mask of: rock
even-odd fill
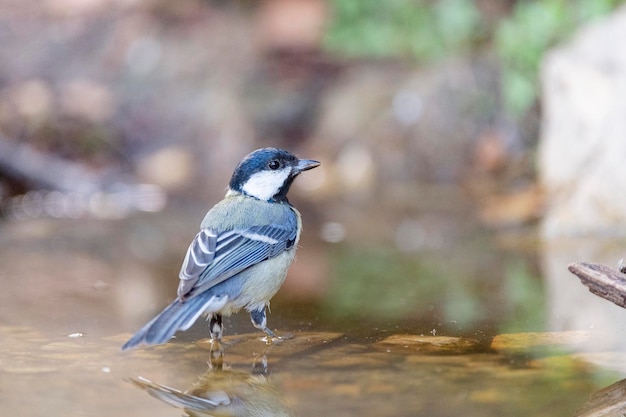
[[[540,177],[547,194],[548,208],[543,224],[543,235],[556,236],[597,233],[626,234],[626,194],[618,192],[626,187],[626,172],[623,168],[626,151],[626,68],[626,49],[615,40],[626,38],[626,8],[622,7],[611,16],[583,29],[567,44],[553,50],[544,59],[542,73],[542,95],[544,116],[539,149],[539,167]]]
[[[491,344],[491,348],[499,353],[516,354],[537,353],[541,354],[546,353],[561,352],[579,346],[592,339],[592,333],[585,331],[566,331],[564,332],[530,332],[510,334],[503,334],[495,336]]]
[[[626,196],[619,192],[626,184],[626,172],[623,168],[623,158],[626,153],[626,59],[626,49],[614,41],[626,37],[626,8],[622,7],[610,16],[582,29],[569,43],[553,50],[545,58],[542,70],[543,127],[538,152],[538,166],[540,181],[545,193],[546,206],[541,233],[545,239],[542,250],[543,258],[543,274],[546,280],[547,329],[554,331],[573,329],[592,329],[600,334],[586,344],[584,350],[625,350],[626,346],[622,311],[601,299],[590,295],[571,275],[564,266],[576,260],[591,260],[595,263],[614,266],[624,255],[623,242],[616,243],[614,237],[626,235]],[[601,235],[607,236],[604,240],[597,239]],[[595,239],[584,239],[592,234]]]
[[[417,335],[399,334],[390,336],[385,339],[374,344],[374,348],[396,353],[424,353],[447,354],[464,354],[477,351],[479,344],[476,340],[457,337],[441,336],[427,336]]]
[[[253,332],[253,333],[230,335],[226,335],[223,340],[224,344],[228,351],[228,357],[232,359],[233,356],[238,354],[247,355],[251,352],[261,352],[267,349],[274,351],[280,351],[282,355],[293,354],[297,354],[310,349],[322,349],[323,346],[331,343],[342,337],[343,333],[331,332],[297,332],[293,334],[280,334],[285,340],[279,340],[267,345],[264,341],[265,335],[261,332]],[[210,339],[202,339],[195,342],[195,345],[201,349],[208,350],[212,350],[212,345]]]

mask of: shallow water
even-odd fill
[[[541,277],[546,283],[536,288],[527,249],[517,249],[472,261],[483,250],[467,249],[467,259],[457,259],[462,250],[457,248],[452,262],[434,255],[419,264],[420,276],[406,283],[399,280],[416,265],[401,265],[405,257],[387,253],[381,259],[359,258],[359,249],[334,250],[327,260],[329,281],[321,283],[316,298],[306,300],[294,282],[273,303],[269,323],[280,334],[294,336],[268,346],[253,329],[244,313],[226,319],[226,340],[219,351],[206,340],[207,328],[203,320],[165,345],[122,352],[119,346],[175,293],[175,278],[178,267],[178,247],[185,248],[186,230],[169,233],[178,226],[170,221],[160,227],[140,219],[117,223],[40,220],[3,225],[0,236],[0,275],[5,289],[0,295],[0,414],[20,416],[62,415],[67,416],[178,416],[182,415],[399,416],[580,416],[625,414],[626,406],[620,403],[625,391],[626,357],[623,352],[622,310],[588,294],[573,276],[565,285],[550,276]],[[397,292],[373,284],[365,273],[392,261],[389,274],[398,274]],[[557,257],[537,257],[548,273],[561,252],[571,257],[578,252],[567,245],[541,249]],[[305,258],[293,272],[297,276],[303,265],[316,264]],[[563,300],[579,296],[590,304]],[[492,262],[485,270],[471,265]],[[362,281],[356,288],[350,277]],[[385,299],[392,296],[399,307]],[[427,277],[438,281],[423,283]]]
[[[293,338],[267,347],[257,334],[226,337],[223,357],[216,359],[208,341],[193,343],[175,341],[166,345],[121,353],[119,347],[127,335],[103,337],[76,336],[46,337],[39,332],[23,327],[1,327],[0,332],[3,342],[0,357],[3,377],[1,384],[3,415],[90,415],[176,416],[182,414],[170,405],[187,406],[190,413],[203,407],[191,406],[182,399],[168,401],[163,387],[151,393],[131,381],[142,379],[184,392],[189,391],[188,396],[213,399],[222,403],[205,407],[206,416],[230,408],[238,411],[231,415],[283,415],[314,416],[325,415],[532,416],[573,415],[594,392],[609,384],[614,377],[610,372],[602,372],[582,359],[553,352],[544,356],[536,352],[531,356],[521,350],[497,352],[471,340],[428,336],[397,336],[370,343],[354,342],[349,335],[338,333],[296,332]],[[269,411],[259,414],[249,411],[266,407]]]

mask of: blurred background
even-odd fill
[[[322,162],[321,167],[298,178],[290,197],[305,219],[302,246],[284,287],[275,300],[272,327],[352,330],[389,329],[480,336],[506,332],[606,328],[613,335],[595,343],[611,349],[623,345],[622,310],[593,296],[567,270],[567,263],[583,259],[614,266],[624,253],[626,126],[626,43],[626,11],[618,0],[387,0],[140,1],[128,0],[1,0],[0,5],[0,275],[5,289],[0,296],[0,323],[16,325],[43,323],[50,332],[89,331],[104,335],[133,331],[174,297],[180,261],[206,210],[221,198],[234,167],[241,157],[257,147],[276,146]]]

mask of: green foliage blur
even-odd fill
[[[502,80],[504,99],[508,109],[515,115],[521,114],[532,105],[536,97],[537,91],[538,69],[544,52],[550,47],[560,42],[585,23],[607,14],[625,1],[622,0],[539,0],[535,1],[519,1],[510,16],[500,22],[495,33],[495,46],[501,60],[503,71]]]
[[[404,253],[385,247],[338,247],[332,252],[331,259],[330,287],[326,299],[325,312],[336,318],[360,318],[372,325],[382,325],[386,322],[401,323],[408,320],[412,326],[455,326],[464,331],[470,331],[497,325],[497,332],[541,331],[545,328],[546,312],[545,290],[533,263],[520,254],[498,250],[484,237],[472,236],[443,252]],[[430,319],[436,320],[427,324]]]
[[[337,316],[352,316],[362,312],[377,318],[397,320],[415,313],[419,316],[427,314],[428,306],[432,304],[435,294],[445,294],[445,282],[437,277],[444,275],[441,270],[443,264],[436,262],[429,262],[402,254],[387,248],[355,248],[345,247],[333,252],[331,282],[332,287],[327,296],[327,309]]]
[[[325,47],[330,51],[353,57],[409,57],[425,64],[457,55],[469,54],[486,48],[493,51],[500,60],[502,71],[502,94],[509,114],[516,117],[523,115],[534,104],[537,94],[538,70],[542,56],[546,50],[564,39],[584,23],[607,14],[625,1],[623,0],[527,0],[511,1],[512,9],[495,22],[490,22],[482,16],[474,0],[329,0],[334,8],[334,17],[325,40]]]
[[[431,61],[458,53],[471,47],[473,40],[481,31],[479,14],[471,0],[442,0],[438,1],[416,0],[330,0],[334,8],[334,18],[325,40],[328,49],[350,56],[371,56],[375,57],[412,56],[421,61]]]

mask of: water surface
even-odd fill
[[[388,252],[376,257],[370,248],[313,248],[311,252],[327,254],[321,261],[329,271],[315,296],[307,300],[292,282],[273,302],[269,323],[281,335],[292,334],[286,341],[268,346],[243,313],[226,320],[226,340],[221,350],[211,349],[204,320],[166,345],[121,352],[120,347],[133,332],[168,302],[175,292],[179,253],[186,246],[184,229],[174,234],[171,221],[159,227],[142,218],[115,223],[40,220],[2,225],[0,275],[5,290],[0,295],[0,408],[2,415],[135,416],[226,415],[353,416],[589,416],[607,409],[612,416],[626,411],[620,403],[626,360],[620,345],[624,331],[619,307],[606,306],[615,324],[604,322],[593,307],[605,302],[586,293],[574,276],[565,284],[555,284],[549,276],[537,277],[543,263],[556,263],[555,258],[542,258],[542,253],[559,253],[559,249],[484,250],[473,242],[473,248],[425,257]],[[593,300],[591,307],[577,305],[556,309],[573,293]],[[586,310],[594,325],[564,325]],[[385,281],[374,281],[383,272]]]

